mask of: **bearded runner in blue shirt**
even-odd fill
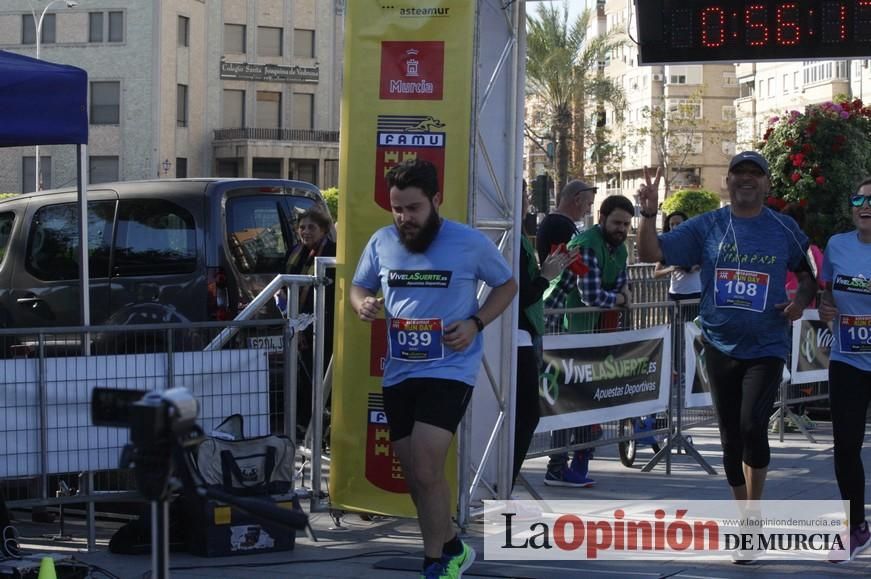
[[[508,264],[491,241],[473,228],[440,218],[438,212],[442,199],[435,166],[424,160],[415,160],[395,166],[387,175],[394,225],[379,229],[369,241],[359,261],[350,292],[351,303],[361,320],[372,322],[386,305],[389,352],[383,380],[383,395],[393,449],[399,459],[418,514],[425,552],[423,577],[460,577],[473,561],[476,553],[456,536],[451,519],[450,492],[444,472],[449,444],[469,402],[483,356],[483,326],[498,317],[513,300],[517,287]],[[493,288],[480,309],[475,295],[479,279]],[[379,289],[384,297],[376,298]]]
[[[639,230],[639,256],[641,260],[686,268],[700,266],[701,290],[700,315],[705,347],[705,360],[723,448],[723,464],[733,496],[738,502],[761,499],[770,458],[767,429],[789,348],[789,328],[816,295],[817,287],[805,255],[810,242],[794,222],[764,207],[763,200],[771,188],[768,162],[757,152],[738,153],[731,159],[726,181],[730,196],[730,206],[695,217],[676,229],[657,238],[655,222],[658,209],[659,168],[652,182],[645,167],[645,183],[638,190],[642,218]],[[786,298],[785,281],[787,271],[794,271],[799,281],[799,291],[791,302]],[[735,563],[750,563],[759,552],[743,551],[736,551]]]

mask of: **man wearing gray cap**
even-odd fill
[[[652,181],[646,166],[644,170],[645,181],[638,191],[642,219],[639,228],[638,250],[641,261],[656,262],[688,268],[699,265],[702,285],[700,315],[707,370],[723,448],[723,464],[732,494],[737,501],[761,500],[770,457],[767,429],[790,345],[789,330],[792,321],[798,319],[817,292],[817,286],[805,257],[809,241],[793,219],[785,219],[763,205],[770,188],[770,170],[766,159],[755,151],[745,151],[734,156],[730,162],[726,181],[731,203],[726,207],[697,216],[674,230],[657,237],[655,223],[658,210],[658,186],[661,175],[659,167]],[[791,302],[785,293],[786,271],[794,271],[799,281],[799,289]],[[752,562],[754,553],[740,552],[735,557],[735,563]]]

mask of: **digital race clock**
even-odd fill
[[[635,0],[640,59],[640,64],[719,61],[802,60],[817,58],[871,58],[871,0],[791,0],[769,1],[735,0]]]

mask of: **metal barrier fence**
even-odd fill
[[[283,431],[282,352],[271,352],[267,347],[281,341],[282,319],[244,322],[91,327],[0,330],[0,347],[6,356],[0,361],[3,377],[3,412],[0,427],[5,442],[0,447],[0,478],[8,500],[48,498],[48,479],[84,471],[108,471],[116,469],[121,450],[129,437],[125,429],[92,427],[90,415],[90,392],[95,386],[132,390],[161,390],[177,386],[188,387],[200,402],[200,423],[207,433],[229,414],[240,413],[246,418],[246,435],[260,435]],[[230,325],[239,328],[239,337],[223,350],[212,352],[194,348]],[[35,497],[33,487],[13,484],[10,480],[42,478],[41,490]],[[80,355],[84,335],[91,334],[91,356]],[[116,490],[120,485],[107,478],[99,490]],[[71,487],[78,488],[77,480],[66,480]]]
[[[316,276],[278,276],[252,304],[256,308],[271,301],[276,289],[287,286],[291,293],[290,319],[257,319],[202,323],[12,329],[0,329],[0,368],[3,409],[0,418],[0,490],[12,508],[75,503],[88,503],[88,548],[95,547],[94,502],[139,499],[131,473],[117,469],[122,450],[129,439],[128,429],[92,426],[89,399],[94,387],[149,391],[178,387],[188,388],[199,402],[198,423],[207,434],[228,416],[238,413],[244,417],[245,438],[279,432],[295,440],[297,365],[310,363],[297,354],[297,334],[314,321],[312,315],[295,315],[298,310],[297,290],[306,285],[315,285],[315,297],[323,293]],[[311,357],[320,362],[324,354],[314,351]],[[314,348],[322,348],[322,339]]]
[[[627,274],[630,287],[632,291],[632,299],[635,304],[642,304],[664,302],[668,300],[668,291],[670,280],[668,276],[659,278],[654,278],[653,273],[655,269],[655,264],[641,263],[643,264],[632,264],[627,266]]]

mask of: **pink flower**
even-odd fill
[[[794,171],[790,177],[793,183],[797,183],[801,178],[801,173],[796,171],[795,173]]]
[[[825,184],[826,180],[824,176],[821,175],[815,178],[815,182],[819,185],[821,185]]]

